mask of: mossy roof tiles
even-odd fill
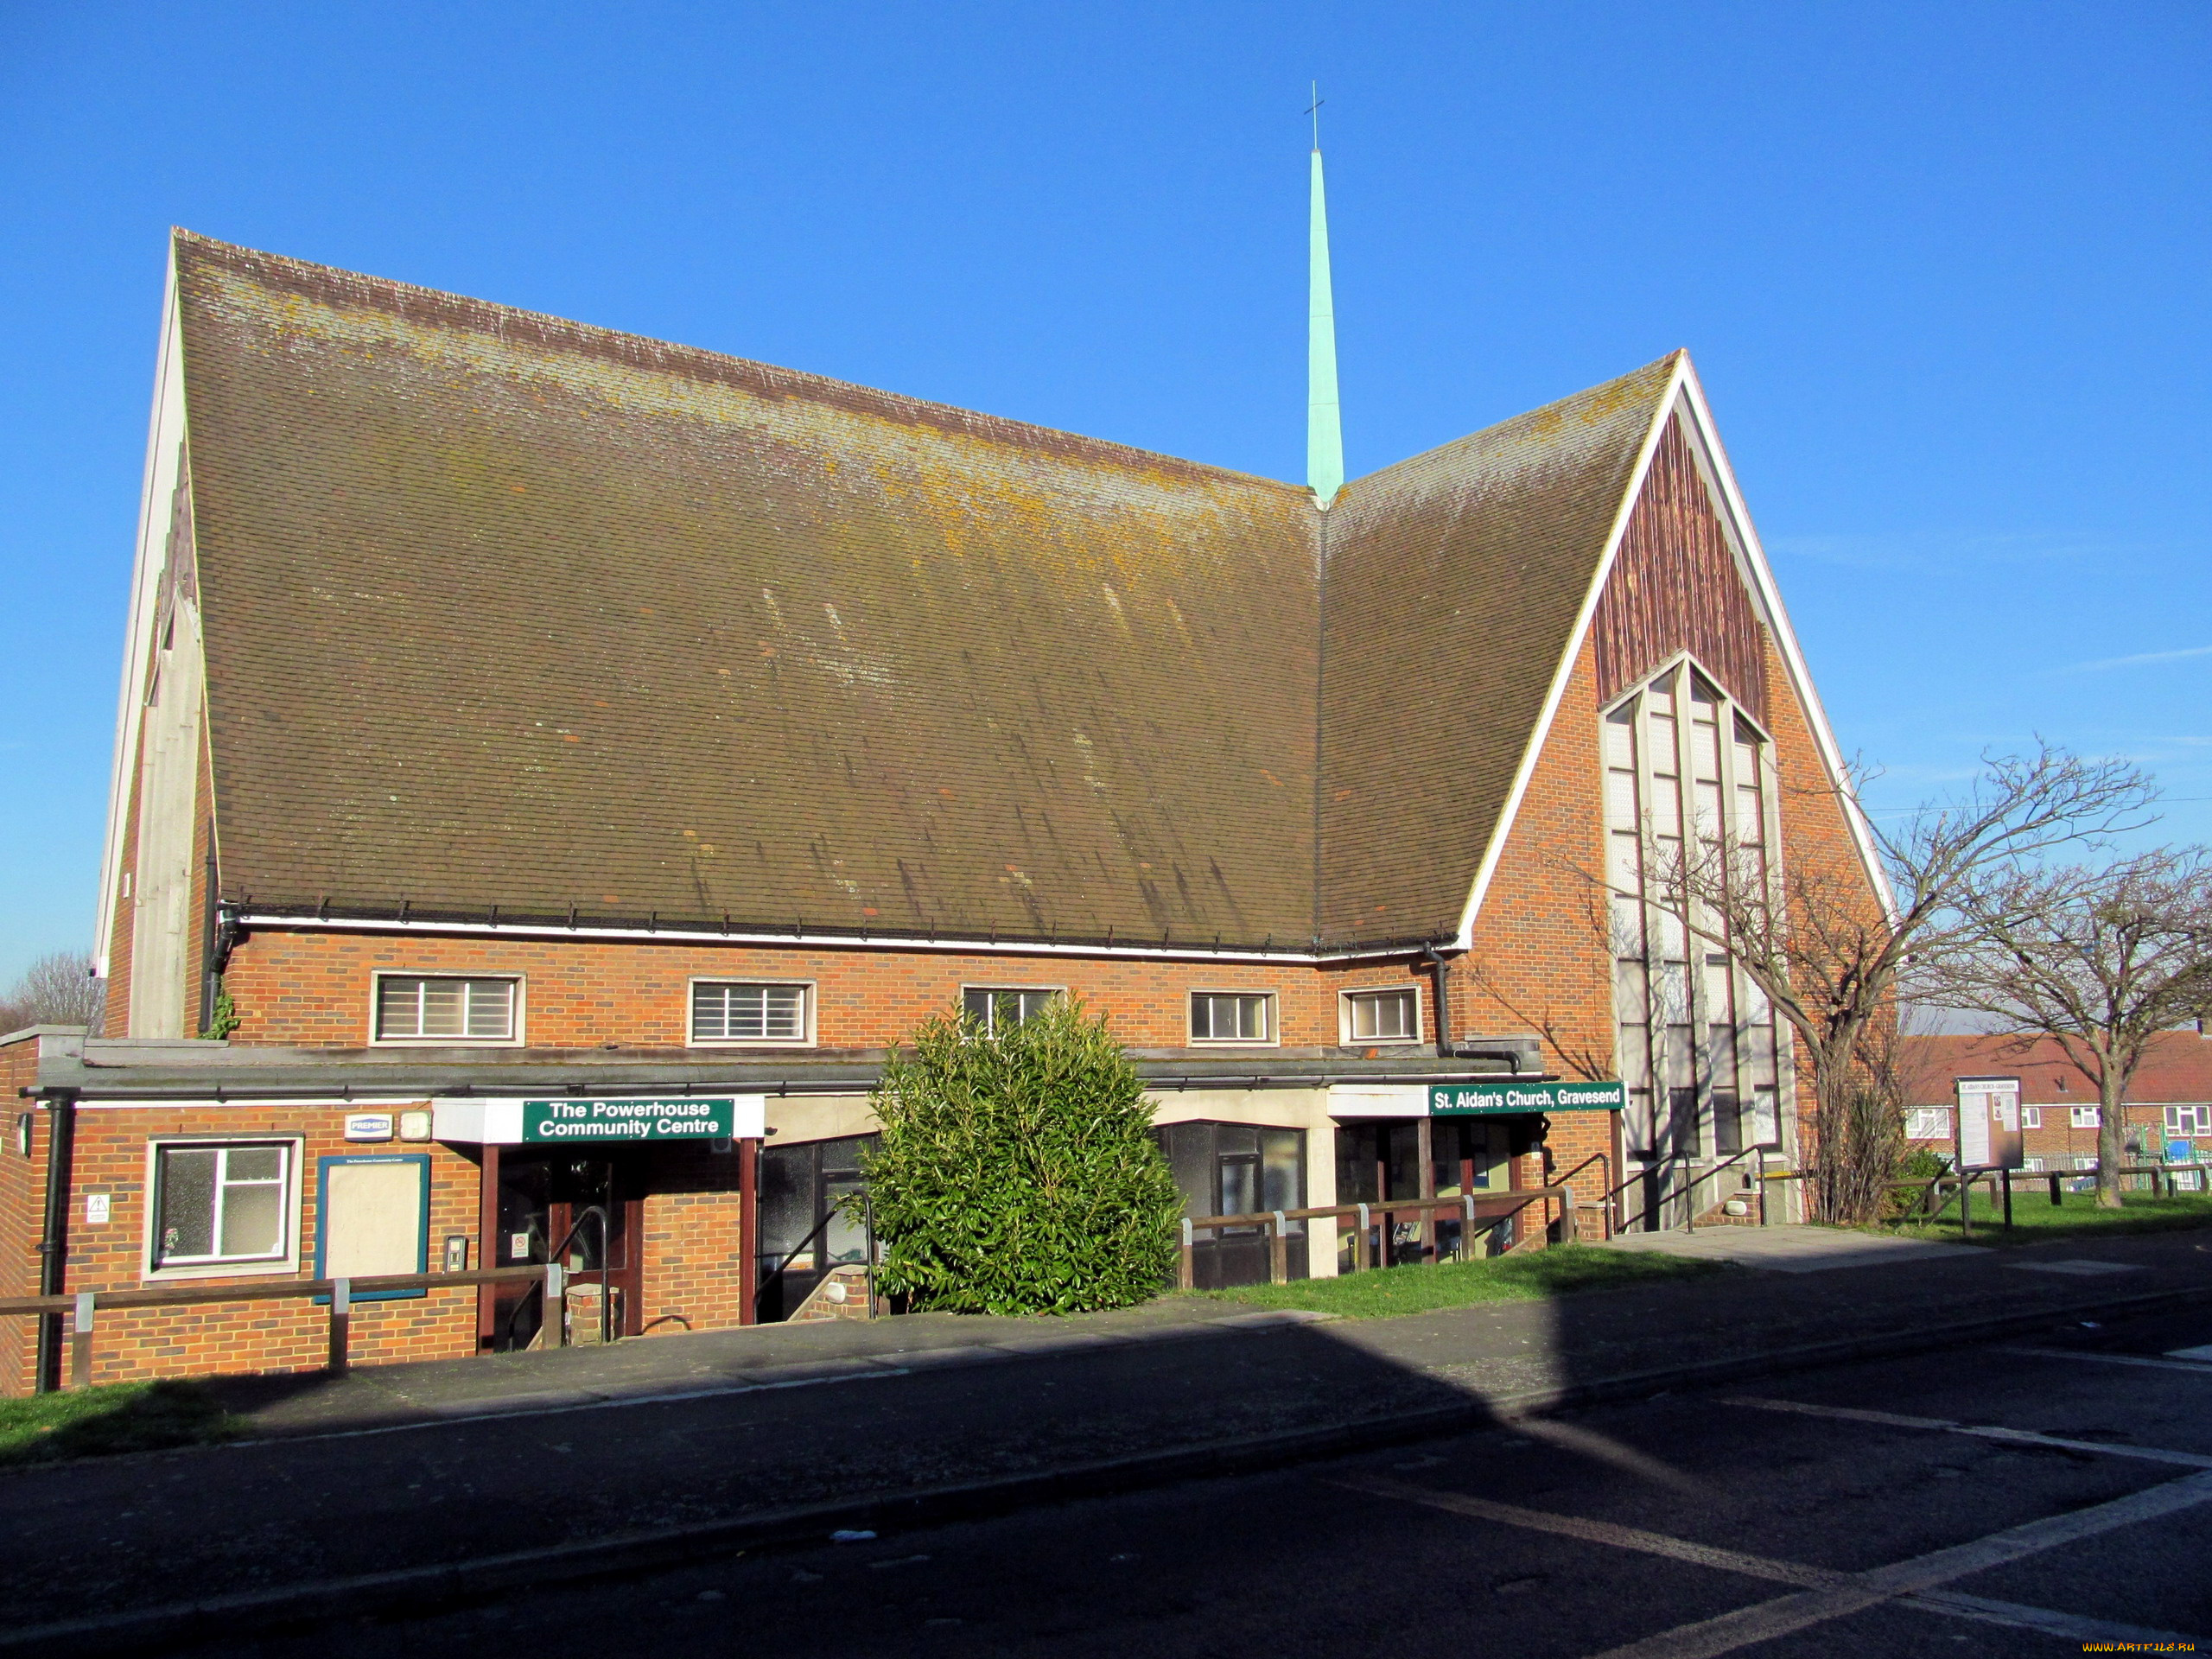
[[[766,366],[179,235],[175,249],[223,890],[261,906],[628,917],[907,933],[1302,944],[1432,935],[1454,923],[1666,379],[1666,364],[1355,483],[1325,516],[1303,488]]]

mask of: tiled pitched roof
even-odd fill
[[[1452,931],[1580,614],[1675,365],[1673,357],[1353,482],[1327,515],[1320,812],[1323,932],[1335,936]]]
[[[1667,378],[1668,361],[1354,484],[1325,516],[1302,487],[180,235],[176,257],[223,890],[258,907],[554,916],[1031,938],[1362,943],[1438,936],[1455,923]],[[1317,747],[1355,792],[1317,800]]]
[[[2055,1038],[2001,1035],[1936,1035],[1904,1038],[1906,1086],[1910,1104],[1930,1106],[1952,1104],[1957,1077],[2018,1077],[2024,1101],[2030,1103],[2095,1104],[2096,1090],[2065,1058]],[[2128,1101],[2152,1104],[2212,1103],[2212,1041],[2190,1030],[2155,1035],[2126,1094]]]

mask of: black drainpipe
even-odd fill
[[[1423,954],[1433,970],[1435,1014],[1438,1033],[1436,1051],[1439,1058],[1451,1058],[1454,1047],[1451,1036],[1447,962],[1433,944],[1423,946]]]
[[[67,1239],[73,1143],[75,1092],[63,1090],[48,1094],[49,1139],[43,1234],[39,1248],[41,1258],[41,1295],[57,1296],[66,1293]],[[52,1312],[40,1315],[35,1389],[41,1394],[60,1388],[62,1344],[62,1315]]]

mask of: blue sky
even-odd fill
[[[167,226],[1283,477],[1302,476],[1306,84],[1323,80],[1348,469],[1354,476],[1686,346],[1692,349],[1840,740],[1886,766],[1871,804],[1893,811],[2032,733],[2154,766],[2173,798],[2163,834],[2212,840],[2212,583],[2206,561],[2212,9],[2183,4],[836,6],[44,5],[0,0],[0,980],[45,949],[88,946]]]

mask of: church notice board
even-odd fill
[[[1957,1078],[1957,1157],[1960,1168],[2020,1169],[2024,1166],[2020,1117],[2020,1080],[2015,1077]]]

